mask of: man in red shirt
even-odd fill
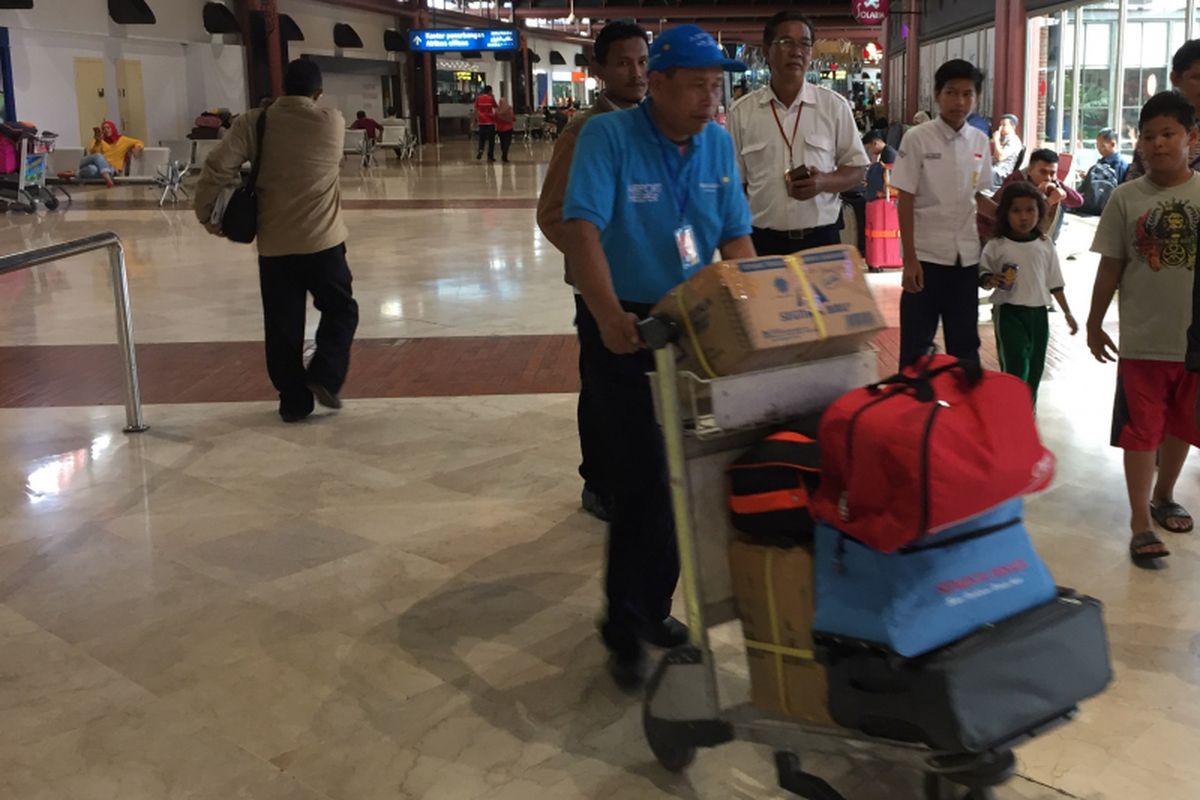
[[[366,131],[366,136],[372,141],[377,142],[383,131],[382,125],[373,119],[368,117],[365,111],[359,110],[356,115],[356,119],[349,127],[354,130],[362,130]]]
[[[484,87],[481,93],[475,101],[474,108],[478,125],[479,141],[477,160],[482,160],[485,144],[487,146],[489,162],[495,162],[496,116],[497,103],[494,97],[491,85]]]

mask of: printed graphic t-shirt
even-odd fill
[[[1200,225],[1200,175],[1194,173],[1187,182],[1176,187],[1166,188],[1158,186],[1145,177],[1124,183],[1114,191],[1102,215],[1092,247],[1093,251],[1105,256],[1121,259],[1125,265],[1119,285],[1120,355],[1125,358],[1184,362],[1187,344],[1186,334],[1191,321],[1193,276],[1198,244],[1197,230]]]

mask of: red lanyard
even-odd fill
[[[789,169],[795,166],[794,159],[794,145],[798,132],[799,123],[803,108],[803,102],[801,102],[797,112],[796,118],[792,133],[790,140],[785,132],[775,106],[776,100],[772,98],[770,105],[775,122],[787,148],[789,156],[788,165]]]

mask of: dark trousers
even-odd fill
[[[313,397],[306,385],[316,383],[336,394],[342,387],[348,370],[351,346],[358,322],[358,306],[352,295],[352,277],[347,264],[345,244],[311,254],[259,258],[260,283],[264,313],[266,358],[269,377],[280,395],[280,413],[307,414],[313,410]],[[310,292],[321,317],[316,334],[316,350],[306,371],[303,360],[307,296]]]
[[[609,475],[614,471],[605,418],[607,411],[600,401],[603,391],[597,384],[604,377],[596,367],[596,359],[585,354],[583,343],[585,337],[596,342],[600,337],[595,321],[588,311],[581,295],[575,294],[576,312],[575,323],[581,346],[579,361],[580,389],[577,410],[577,422],[582,456],[579,471],[587,488],[607,499],[611,494]]]
[[[752,240],[758,255],[789,255],[801,250],[836,244],[840,243],[840,231],[836,223],[811,229],[803,238],[792,238],[785,232],[754,227],[752,231]]]
[[[948,266],[922,262],[924,273],[924,290],[918,293],[903,293],[900,306],[900,367],[908,366],[933,351],[939,320],[942,324],[947,353],[960,359],[978,361],[980,341],[978,334],[978,298],[979,278],[977,266]]]
[[[613,468],[610,475],[614,514],[609,526],[606,579],[607,619],[601,631],[606,644],[617,656],[631,657],[639,651],[638,631],[669,616],[672,596],[679,576],[679,560],[675,538],[664,445],[655,417],[649,381],[646,374],[654,368],[652,352],[645,350],[629,355],[615,355],[604,346],[594,317],[581,301],[577,310],[581,369],[591,380],[598,432],[602,432],[609,445]],[[650,305],[624,304],[626,310],[644,317],[649,314]]]
[[[504,161],[508,161],[510,149],[514,134],[513,129],[498,133],[501,149],[501,154]]]
[[[478,130],[479,143],[478,150],[478,155],[482,155],[486,147],[489,160],[495,160],[495,150],[496,130],[495,125],[486,125],[480,124]]]

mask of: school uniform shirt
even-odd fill
[[[784,176],[787,170],[804,165],[828,174],[843,166],[866,167],[870,164],[848,100],[829,89],[806,83],[791,106],[785,107],[770,86],[749,93],[732,106],[726,123],[737,153],[739,173],[747,189],[755,227],[779,231],[799,230],[834,224],[841,218],[841,199],[837,193],[826,193],[804,202],[789,196]]]
[[[584,219],[599,228],[617,297],[622,301],[653,304],[699,269],[723,243],[751,234],[750,211],[739,178],[729,133],[714,122],[695,135],[685,155],[657,129],[651,118],[652,100],[635,109],[611,112],[592,118],[582,130],[577,143],[562,214],[563,220]],[[677,243],[676,230],[691,224],[702,265],[684,268]]]
[[[979,263],[981,252],[980,240],[976,230],[976,193],[992,186],[990,143],[985,133],[967,123],[956,132],[940,117],[912,128],[904,136],[892,174],[892,185],[897,189],[914,195],[914,234],[916,251],[919,261],[948,266],[959,264],[965,267],[974,267]]]
[[[1200,176],[1194,173],[1186,183],[1170,188],[1157,186],[1144,176],[1116,187],[1103,211],[1091,249],[1102,256],[1120,259],[1124,264],[1118,291],[1120,328],[1119,349],[1121,358],[1184,362],[1187,349],[1187,331],[1192,319],[1192,291],[1197,248],[1197,229],[1200,224]]]
[[[980,274],[991,274],[1012,278],[1012,288],[997,288],[989,300],[995,305],[1010,305],[1034,307],[1047,307],[1053,300],[1053,292],[1065,288],[1060,263],[1053,241],[1043,236],[1030,241],[1018,241],[1003,237],[990,240],[983,249],[980,265]]]

